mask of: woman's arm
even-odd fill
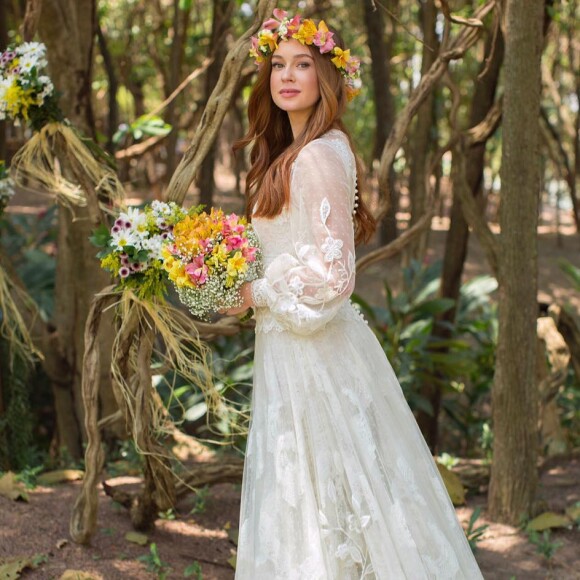
[[[354,230],[352,215],[355,191],[355,179],[354,158],[348,149],[343,156],[334,146],[323,140],[315,140],[306,146],[297,157],[292,173],[290,222],[292,231],[289,251],[276,257],[266,270],[264,277],[252,282],[251,288],[243,287],[244,307],[268,308],[281,325],[298,334],[305,335],[310,334],[321,328],[331,320],[353,291],[355,279]]]

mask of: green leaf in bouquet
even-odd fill
[[[109,229],[105,224],[101,224],[98,228],[95,229],[93,233],[89,238],[90,242],[97,247],[104,247],[108,246],[111,237]]]
[[[149,256],[149,252],[146,250],[139,250],[133,257],[134,261],[142,262],[146,262],[147,261]]]

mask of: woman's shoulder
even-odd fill
[[[304,146],[299,153],[296,160],[299,163],[303,160],[307,159],[313,162],[318,162],[331,157],[338,157],[342,163],[349,164],[354,160],[354,156],[350,146],[348,138],[344,132],[338,129],[331,129],[319,137],[311,141]]]

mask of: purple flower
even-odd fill
[[[0,61],[2,64],[6,64],[12,60],[15,56],[16,55],[14,51],[7,51],[1,54]]]
[[[126,221],[125,223],[124,221],[124,227],[126,228],[130,228],[132,224],[130,221]]]
[[[125,266],[124,266],[119,269],[119,276],[122,278],[127,278],[130,274],[131,273],[129,268]]]
[[[169,234],[167,233],[169,232],[164,232],[161,234],[161,238],[165,240],[168,239]]]
[[[114,225],[111,230],[113,234],[114,233],[119,233],[117,232],[121,231],[121,227],[117,225]]]
[[[115,222],[115,226],[116,226],[120,228],[124,227],[124,222],[121,218],[117,218]]]
[[[123,256],[121,256],[121,264],[124,266],[128,266],[129,264],[129,260],[126,254]]]

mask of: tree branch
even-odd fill
[[[249,39],[259,28],[272,12],[276,4],[275,0],[260,0],[257,7],[255,20],[251,28],[241,37],[230,51],[227,56],[217,84],[207,104],[193,140],[177,168],[169,184],[166,194],[167,200],[182,204],[190,185],[194,180],[199,169],[204,159],[212,147],[224,117],[229,108],[247,57]]]
[[[400,148],[410,123],[427,96],[433,89],[448,67],[450,61],[463,57],[466,52],[476,41],[482,29],[471,25],[464,27],[454,40],[444,43],[437,57],[427,73],[422,77],[420,83],[412,94],[403,111],[399,114],[382,152],[379,173],[379,190],[385,193],[381,195],[382,203],[377,217],[379,221],[387,212],[389,195],[388,174],[397,152]],[[496,1],[492,0],[479,9],[475,15],[476,19],[481,20],[494,8]]]

